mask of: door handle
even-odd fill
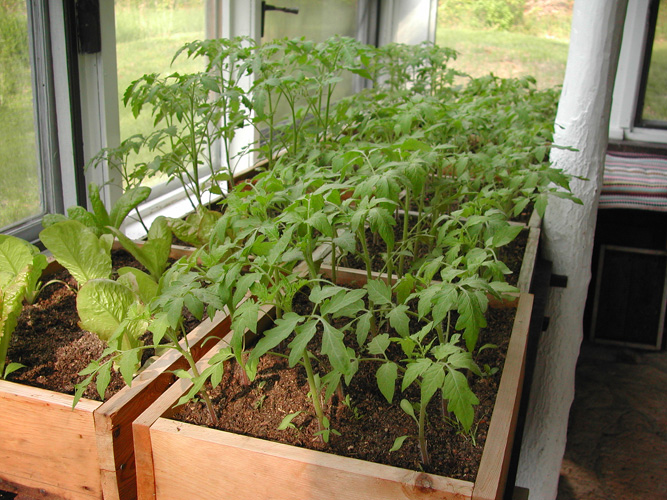
[[[261,8],[261,34],[262,38],[264,35],[265,17],[265,13],[268,11],[277,11],[286,13],[291,14],[298,14],[300,9],[283,7],[268,4],[263,0]]]

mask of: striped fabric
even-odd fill
[[[624,208],[667,212],[667,157],[647,154],[613,152],[607,154],[606,159],[604,176],[599,208]]]

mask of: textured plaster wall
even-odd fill
[[[606,150],[612,89],[617,63],[627,0],[575,0],[568,60],[562,94],[557,113],[555,140],[556,144],[575,147],[578,152],[554,149],[550,157],[556,166],[572,174],[584,177],[589,181],[575,181],[572,186],[574,192],[585,204],[579,205],[556,198],[551,198],[544,220],[543,241],[543,256],[553,262],[553,273],[568,276],[567,288],[553,288],[550,294],[547,313],[551,318],[548,330],[543,334],[540,342],[516,484],[529,488],[531,500],[550,500],[556,497],[560,467],[565,447],[568,415],[574,394],[574,373],[583,333],[583,314],[589,280],[595,223]]]

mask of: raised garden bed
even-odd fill
[[[533,296],[523,294],[514,303],[517,309],[509,347],[478,473],[474,482],[461,480],[373,463],[193,425],[169,419],[175,404],[190,387],[189,380],[179,380],[133,423],[139,482],[139,498],[183,498],[196,492],[197,498],[218,498],[222,490],[230,499],[250,495],[260,498],[276,497],[285,499],[336,498],[382,499],[393,498],[501,499],[503,494],[520,395],[527,334]],[[207,355],[200,362],[206,364]]]
[[[187,367],[187,363],[175,350],[169,350],[133,380],[132,387],[125,387],[104,403],[83,397],[72,410],[74,396],[6,381],[0,381],[0,488],[42,498],[95,499],[130,499],[136,496],[135,468],[132,441],[131,422],[174,381],[173,370]],[[188,334],[188,340],[196,357],[201,356],[214,342],[204,342],[212,336],[222,337],[229,328],[229,322],[221,313],[212,320],[205,320]],[[46,274],[55,272],[61,267],[55,261],[46,269]],[[177,258],[184,254],[177,249],[171,256]]]

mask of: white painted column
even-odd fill
[[[566,442],[568,416],[574,393],[575,368],[583,335],[583,313],[589,284],[594,232],[607,143],[611,99],[626,8],[628,0],[575,0],[568,59],[562,94],[556,120],[555,143],[578,148],[578,152],[553,150],[550,157],[553,163],[571,174],[586,177],[589,181],[573,181],[573,193],[584,202],[583,206],[556,198],[551,199],[544,219],[543,234],[544,256],[553,262],[553,273],[568,276],[567,288],[551,290],[547,313],[551,318],[548,330],[543,333],[539,348],[520,460],[517,485],[529,488],[531,500],[548,500],[556,498],[559,473]]]

